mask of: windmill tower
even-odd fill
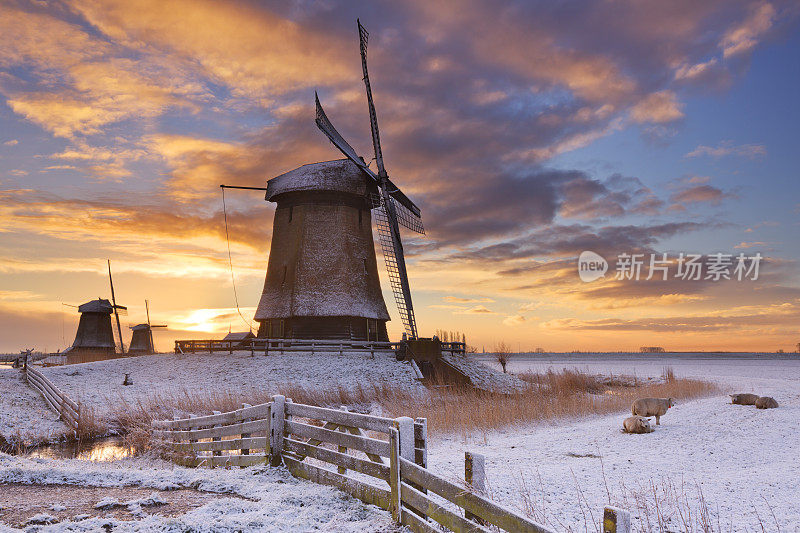
[[[168,325],[155,325],[151,324],[149,314],[149,302],[145,299],[147,322],[129,327],[132,331],[132,336],[128,351],[129,354],[140,355],[151,354],[155,353],[152,330],[154,328],[166,328]]]
[[[112,304],[109,300],[99,298],[83,304],[78,307],[80,318],[74,342],[71,347],[63,352],[67,357],[67,363],[85,362],[113,358],[116,353],[116,345],[111,320],[111,314],[118,310],[125,310],[125,307]]]
[[[391,286],[406,335],[416,339],[417,331],[400,231],[400,225],[419,233],[424,233],[419,209],[390,179],[384,166],[376,114],[367,71],[367,32],[358,21],[360,48],[377,174],[372,170],[333,126],[316,96],[316,125],[347,158],[305,165],[270,180],[267,185],[265,200],[277,202],[269,263],[263,292],[255,317],[260,324],[258,336],[274,338],[345,338],[371,340],[388,340],[386,326],[389,316],[381,293],[374,248],[371,221],[373,212]]]

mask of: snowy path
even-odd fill
[[[599,373],[636,373],[640,376],[660,374],[664,366],[672,366],[676,375],[718,380],[725,388],[774,396],[781,405],[778,409],[758,410],[753,407],[730,405],[727,395],[693,401],[671,408],[654,433],[645,435],[620,434],[619,429],[625,414],[597,417],[554,425],[510,429],[489,434],[486,440],[465,443],[459,438],[433,439],[429,454],[430,468],[452,478],[463,477],[464,450],[486,454],[488,480],[494,499],[518,508],[522,506],[520,492],[522,478],[551,524],[558,530],[582,531],[586,518],[591,526],[600,522],[598,511],[608,500],[603,473],[613,502],[634,512],[642,522],[645,514],[637,511],[633,493],[652,494],[651,482],[662,488],[673,482],[680,494],[661,509],[671,514],[672,531],[682,531],[674,500],[683,500],[697,511],[700,504],[699,488],[713,513],[718,512],[723,531],[761,531],[759,516],[767,531],[777,530],[769,507],[773,508],[782,531],[800,531],[800,438],[797,433],[800,416],[800,360],[726,360],[704,361],[655,358],[651,361],[584,358],[551,359],[546,362],[514,361],[508,365],[513,372],[528,368],[541,370],[577,367]],[[587,506],[595,515],[588,516]]]
[[[69,429],[60,421],[58,415],[49,409],[41,395],[26,384],[20,370],[4,366],[0,370],[0,445],[4,441],[11,443],[21,438],[24,442],[56,440]]]
[[[28,459],[0,454],[0,483],[48,484],[111,487],[135,486],[160,490],[192,489],[240,496],[244,498],[219,498],[179,516],[171,517],[158,515],[160,507],[142,508],[143,514],[139,520],[127,521],[97,513],[93,518],[69,518],[53,525],[41,527],[38,531],[103,531],[103,524],[110,524],[114,531],[177,531],[214,532],[235,531],[303,532],[310,531],[371,533],[396,530],[388,513],[362,503],[335,489],[296,479],[285,470],[265,466],[230,470],[185,469],[156,460],[144,458],[102,464],[73,460]],[[0,531],[20,531],[1,524]],[[56,506],[67,507],[67,502],[53,502]]]

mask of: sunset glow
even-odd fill
[[[263,187],[267,180],[304,164],[341,157],[314,125],[314,90],[326,101],[325,110],[360,153],[371,153],[371,139],[355,30],[357,16],[370,30],[370,76],[379,117],[385,161],[392,178],[421,209],[427,235],[403,234],[419,333],[427,337],[439,329],[465,332],[469,344],[489,349],[502,339],[517,349],[617,351],[657,345],[672,350],[794,351],[800,339],[800,194],[798,137],[800,120],[800,38],[797,3],[775,1],[631,3],[589,3],[579,10],[554,3],[437,2],[307,3],[182,1],[9,0],[0,3],[0,352],[62,349],[71,344],[78,321],[77,305],[109,294],[106,259],[111,259],[117,301],[129,308],[121,326],[127,343],[131,326],[145,321],[145,299],[149,300],[151,321],[170,326],[154,333],[157,349],[171,350],[174,339],[213,338],[249,328],[264,285],[274,206],[256,191],[226,191],[230,261],[219,184]],[[687,280],[673,275],[678,254],[763,255],[758,279]],[[615,261],[620,254],[666,254],[671,262],[669,279],[615,279]],[[578,256],[588,249],[610,262],[605,278],[583,283],[578,274]],[[379,257],[390,339],[399,339],[403,328]],[[241,314],[236,309],[231,265]]]

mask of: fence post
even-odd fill
[[[465,481],[468,487],[472,488],[476,492],[482,495],[486,494],[485,471],[485,457],[481,454],[465,451]],[[465,511],[465,518],[479,523],[485,525],[484,521],[472,513]]]
[[[270,445],[270,464],[273,466],[279,466],[282,462],[282,454],[284,427],[285,405],[285,397],[282,395],[276,395],[272,397],[272,405],[270,411],[270,433],[269,437]]]
[[[287,410],[285,410],[284,421],[283,427],[285,427],[286,422],[292,420],[292,416],[290,414],[289,415]],[[293,403],[293,400],[290,398],[285,398],[285,405]],[[282,430],[282,434],[283,436],[283,432]]]
[[[248,455],[250,454],[250,450],[246,448],[242,448],[241,451],[241,455]],[[241,433],[240,436],[242,439],[251,437],[251,433]],[[247,403],[243,403],[242,405],[242,409],[249,407],[251,407],[251,405]],[[249,420],[250,419],[244,418],[243,417],[242,422],[243,423]]]
[[[212,456],[221,456],[221,450],[215,450],[212,452]],[[222,441],[222,438],[218,436],[216,437],[212,437],[212,442]],[[211,412],[215,415],[218,415],[222,413],[219,411],[215,410]],[[210,467],[213,468],[214,464],[213,463],[213,458],[210,463]],[[222,426],[218,424],[213,426],[214,428],[218,428]]]
[[[604,509],[602,528],[603,533],[631,533],[631,517],[628,511],[611,506],[606,506]]]
[[[414,462],[423,468],[427,468],[428,459],[427,454],[427,418],[416,418],[414,425],[414,443],[415,453]]]
[[[337,449],[339,453],[347,454],[347,447],[339,445]],[[346,474],[347,470],[345,467],[339,466],[337,469],[338,473],[343,475]],[[340,406],[340,410],[341,410],[346,412],[350,410],[345,406]],[[346,428],[341,427],[339,431],[346,432]]]
[[[196,460],[198,457],[198,453],[192,445],[192,452]],[[189,440],[190,444],[195,443],[199,441],[196,439],[191,439]],[[189,414],[189,418],[194,419],[192,418],[197,418],[197,415],[193,414]],[[191,429],[197,429],[193,425]]]
[[[390,472],[389,481],[391,493],[390,500],[390,509],[392,517],[396,523],[401,523],[401,514],[402,510],[401,497],[400,449],[400,438],[398,430],[394,428],[390,428],[389,434],[390,440],[390,452],[389,456],[390,464]]]
[[[399,417],[395,419],[395,426],[399,433],[399,438],[400,456],[411,462],[415,462],[415,443],[414,420],[409,417]]]
[[[416,418],[414,422],[414,463],[423,468],[427,468],[428,461],[427,450],[427,418]],[[427,489],[413,482],[410,485],[424,494],[428,494]],[[417,514],[425,518],[425,514],[420,510],[416,510]]]

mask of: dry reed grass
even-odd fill
[[[577,418],[599,414],[627,411],[635,399],[643,397],[673,397],[679,401],[710,395],[719,391],[716,385],[699,380],[673,377],[669,380],[646,382],[625,376],[611,377],[596,376],[573,370],[540,374],[527,374],[519,376],[531,384],[526,390],[514,395],[497,394],[466,388],[434,388],[424,397],[401,396],[391,403],[380,403],[384,411],[391,416],[408,414],[428,418],[429,432],[460,433],[465,437],[508,426],[536,423],[563,418]]]
[[[337,408],[344,405],[357,412],[378,412],[387,417],[407,416],[428,418],[429,433],[457,433],[466,438],[481,435],[485,438],[488,431],[509,426],[543,422],[561,418],[576,418],[599,414],[627,411],[634,400],[641,397],[672,397],[679,401],[710,395],[719,391],[715,385],[704,381],[676,377],[665,369],[663,379],[644,381],[631,376],[597,376],[574,370],[520,375],[530,385],[518,394],[497,394],[466,387],[452,387],[437,383],[423,392],[399,388],[386,381],[369,382],[350,388],[313,389],[289,383],[275,391],[298,403]],[[114,430],[127,435],[130,444],[140,449],[148,443],[151,421],[206,414],[236,410],[244,401],[254,405],[269,401],[269,394],[247,395],[233,393],[199,394],[186,391],[176,396],[154,395],[134,403],[117,401],[110,421]]]
[[[32,433],[26,433],[19,430],[7,436],[0,435],[0,452],[19,455],[26,453],[33,449],[55,443],[65,443],[86,441],[108,434],[108,429],[96,416],[94,410],[82,405],[77,427],[74,431],[65,422],[64,431],[49,435],[43,435]]]
[[[733,516],[725,516],[707,500],[699,484],[687,485],[683,479],[678,482],[671,478],[664,477],[633,488],[621,482],[619,490],[611,491],[606,484],[607,503],[628,510],[636,519],[632,521],[632,531],[636,533],[656,533],[678,531],[689,533],[726,533],[734,530],[735,520]],[[521,507],[525,514],[537,522],[565,532],[603,532],[602,526],[593,511],[597,511],[588,501],[577,478],[573,475],[573,487],[582,518],[578,523],[565,523],[559,514],[551,512],[546,505],[548,492],[538,471],[534,475],[518,475],[517,482]],[[761,531],[781,531],[774,509],[764,497],[763,505],[750,504]]]

